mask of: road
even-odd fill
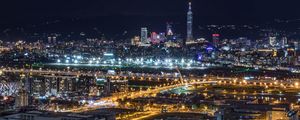
[[[63,112],[83,112],[100,108],[107,108],[116,107],[117,103],[117,100],[122,99],[128,98],[129,99],[134,99],[140,97],[145,97],[149,96],[153,94],[156,94],[162,91],[167,90],[168,90],[186,85],[194,84],[198,83],[196,84],[212,83],[216,83],[216,81],[209,81],[211,82],[206,81],[204,82],[195,82],[183,84],[177,84],[168,86],[153,88],[155,89],[150,89],[146,90],[138,91],[131,92],[119,94],[115,94],[112,96],[101,98],[101,99],[94,102],[93,104],[84,106],[75,109],[60,111]]]
[[[48,74],[53,75],[51,74],[60,75],[66,75],[75,76],[80,75],[91,76],[95,76],[96,73],[92,72],[94,73],[88,73],[76,71],[77,72],[73,71],[68,71],[52,70],[42,70],[26,69],[2,69],[1,71],[4,73],[33,73],[44,74]]]
[[[37,74],[46,76],[50,77],[61,76],[89,76],[93,77],[98,76],[106,76],[107,74],[103,73],[105,72],[97,71],[81,71],[63,70],[48,70],[42,69],[38,70],[34,69],[16,69],[8,68],[10,69],[5,68],[7,69],[0,69],[0,75],[4,73],[16,73],[33,74]],[[124,74],[108,75],[110,76],[119,77],[117,78],[123,77],[128,78],[129,76],[135,78],[139,77],[140,78],[148,78],[155,79],[153,78],[160,79],[166,78],[173,79],[177,79],[178,77],[172,74],[153,74],[135,73],[130,73],[128,74]]]
[[[142,91],[138,91],[125,93],[121,94],[116,94],[112,96],[101,98],[100,100],[94,101],[96,102],[92,104],[94,105],[88,105],[74,109],[62,111],[63,112],[82,112],[91,110],[101,108],[115,107],[117,104],[117,100],[120,99],[128,98],[132,99],[140,97],[149,95],[150,94],[155,94],[161,92],[159,91],[167,90],[178,87],[182,86],[184,84],[178,84],[174,85],[168,86],[156,88],[154,89],[150,89]],[[111,106],[107,106],[110,102]],[[108,104],[103,104],[106,103]]]

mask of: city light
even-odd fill
[[[78,62],[78,60],[75,60],[74,63],[77,64]]]
[[[114,56],[114,54],[110,53],[104,53],[104,56]]]
[[[269,119],[298,120],[300,107],[300,43],[299,18],[297,3],[282,1],[280,3],[274,2],[243,4],[239,2],[213,2],[211,3],[191,1],[184,4],[172,1],[150,1],[145,0],[137,2],[121,2],[102,1],[73,3],[61,1],[57,4],[46,4],[24,1],[8,5],[3,2],[2,27],[0,37],[0,119],[93,119],[139,120],[156,119],[224,119],[228,120],[243,119]],[[172,12],[164,11],[166,7],[181,8],[185,9],[173,9]],[[132,15],[132,11],[138,11],[138,19]],[[218,19],[204,18],[211,14]],[[216,8],[218,12],[208,10],[204,8]],[[41,5],[48,11],[40,10]],[[81,10],[72,10],[79,6]],[[256,8],[254,9],[241,9],[239,8]],[[228,10],[233,14],[227,15]],[[22,20],[14,16],[21,16]],[[249,14],[251,18],[251,25],[249,21]],[[31,10],[37,10],[33,14]],[[115,7],[104,7],[113,5]],[[193,16],[198,16],[196,20]]]

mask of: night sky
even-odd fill
[[[202,34],[206,31],[199,31],[202,25],[215,24],[248,24],[263,25],[275,19],[288,20],[295,20],[300,19],[300,0],[2,0],[0,3],[0,31],[10,31],[0,34],[0,37],[4,35],[5,37],[0,39],[13,40],[17,38],[8,38],[5,36],[12,36],[20,39],[27,35],[24,33],[45,32],[51,33],[60,32],[80,32],[82,31],[90,33],[96,30],[99,33],[104,33],[113,36],[120,36],[124,31],[128,31],[128,36],[137,35],[140,33],[140,27],[148,27],[150,31],[154,31],[163,32],[165,29],[166,22],[171,22],[174,24],[175,32],[184,35],[186,30],[186,15],[188,8],[188,2],[191,1],[192,3],[194,19],[193,20],[195,35]],[[51,23],[58,20],[59,22],[52,24],[44,24],[47,23]],[[289,28],[284,26],[282,27]]]
[[[15,21],[19,21],[23,19],[38,19],[42,17],[80,17],[113,16],[117,17],[121,16],[183,16],[186,14],[187,4],[188,0],[2,0],[0,3],[0,7],[1,21],[13,24]],[[293,19],[300,18],[300,4],[299,0],[191,0],[193,3],[193,11],[196,17],[200,17],[203,19],[208,21],[213,20],[218,22],[223,21],[229,21],[233,20],[237,22],[248,22],[252,20],[269,19],[277,18],[284,19]]]

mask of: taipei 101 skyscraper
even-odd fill
[[[191,42],[193,39],[192,31],[193,27],[192,28],[193,24],[193,16],[191,2],[189,2],[189,9],[187,13],[187,37],[186,42]]]

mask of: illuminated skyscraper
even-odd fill
[[[52,40],[53,44],[56,44],[56,37],[52,37]]]
[[[51,44],[51,39],[53,38],[49,37],[48,38],[48,43]]]
[[[214,46],[217,47],[220,41],[219,39],[220,35],[221,34],[212,34],[212,41]]]
[[[281,43],[281,47],[284,48],[288,43],[287,37],[283,37]]]
[[[166,28],[166,37],[167,41],[173,41],[174,42],[175,38],[174,40],[175,36],[173,30],[173,28],[172,23],[167,23]]]
[[[273,48],[276,44],[276,37],[269,37],[269,43]]]
[[[171,23],[167,23],[166,30],[167,37],[168,36],[172,36],[173,35],[173,31]]]
[[[141,28],[141,43],[143,44],[147,44],[148,42],[148,32],[147,28],[143,27],[145,28]]]
[[[131,39],[131,45],[140,45],[141,44],[140,37],[139,36],[135,36],[135,37]]]
[[[296,40],[294,43],[294,48],[295,50],[299,50],[299,44]]]
[[[156,32],[152,32],[151,35],[151,42],[152,44],[156,44],[159,43],[159,36]]]
[[[48,43],[51,44],[56,44],[56,37],[55,36],[53,37],[48,37]]]
[[[193,15],[192,11],[191,2],[189,2],[189,10],[187,14],[187,42],[188,42],[192,41],[193,37],[192,33],[193,19]]]

